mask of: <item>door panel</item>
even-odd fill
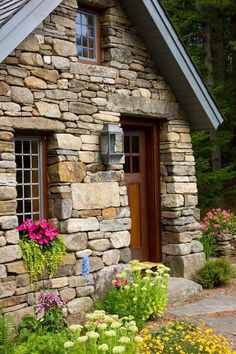
[[[132,130],[127,128],[124,132],[125,134],[125,159],[126,159],[124,168],[125,174],[125,181],[127,185],[129,201],[131,212],[132,225],[131,232],[131,247],[132,257],[142,260],[148,260],[148,234],[147,211],[147,192],[146,169],[146,135],[144,130]]]
[[[124,169],[126,186],[127,184],[129,202],[131,213],[132,224],[131,231],[131,251],[133,259],[138,259],[142,261],[147,261],[157,262],[161,261],[161,243],[160,208],[160,187],[159,164],[159,128],[157,123],[152,119],[145,119],[121,118],[122,125],[125,137],[125,162]]]

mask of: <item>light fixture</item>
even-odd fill
[[[108,123],[106,124],[105,124],[101,132],[100,137],[100,142],[101,156],[105,164],[117,164],[124,163],[124,134],[122,129],[118,124],[114,124]]]

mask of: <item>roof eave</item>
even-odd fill
[[[0,63],[34,30],[62,1],[63,0],[31,0],[12,17],[7,23],[2,26],[0,33]]]

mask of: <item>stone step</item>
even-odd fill
[[[171,277],[170,279],[169,277],[168,288],[168,302],[169,304],[173,304],[178,302],[182,302],[186,300],[187,300],[193,296],[198,295],[202,290],[202,286],[199,284],[193,281],[183,278]]]

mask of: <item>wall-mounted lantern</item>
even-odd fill
[[[100,137],[100,142],[101,156],[105,164],[115,164],[124,163],[124,134],[122,128],[117,124],[113,124],[107,123],[109,124],[105,124],[101,132]]]

